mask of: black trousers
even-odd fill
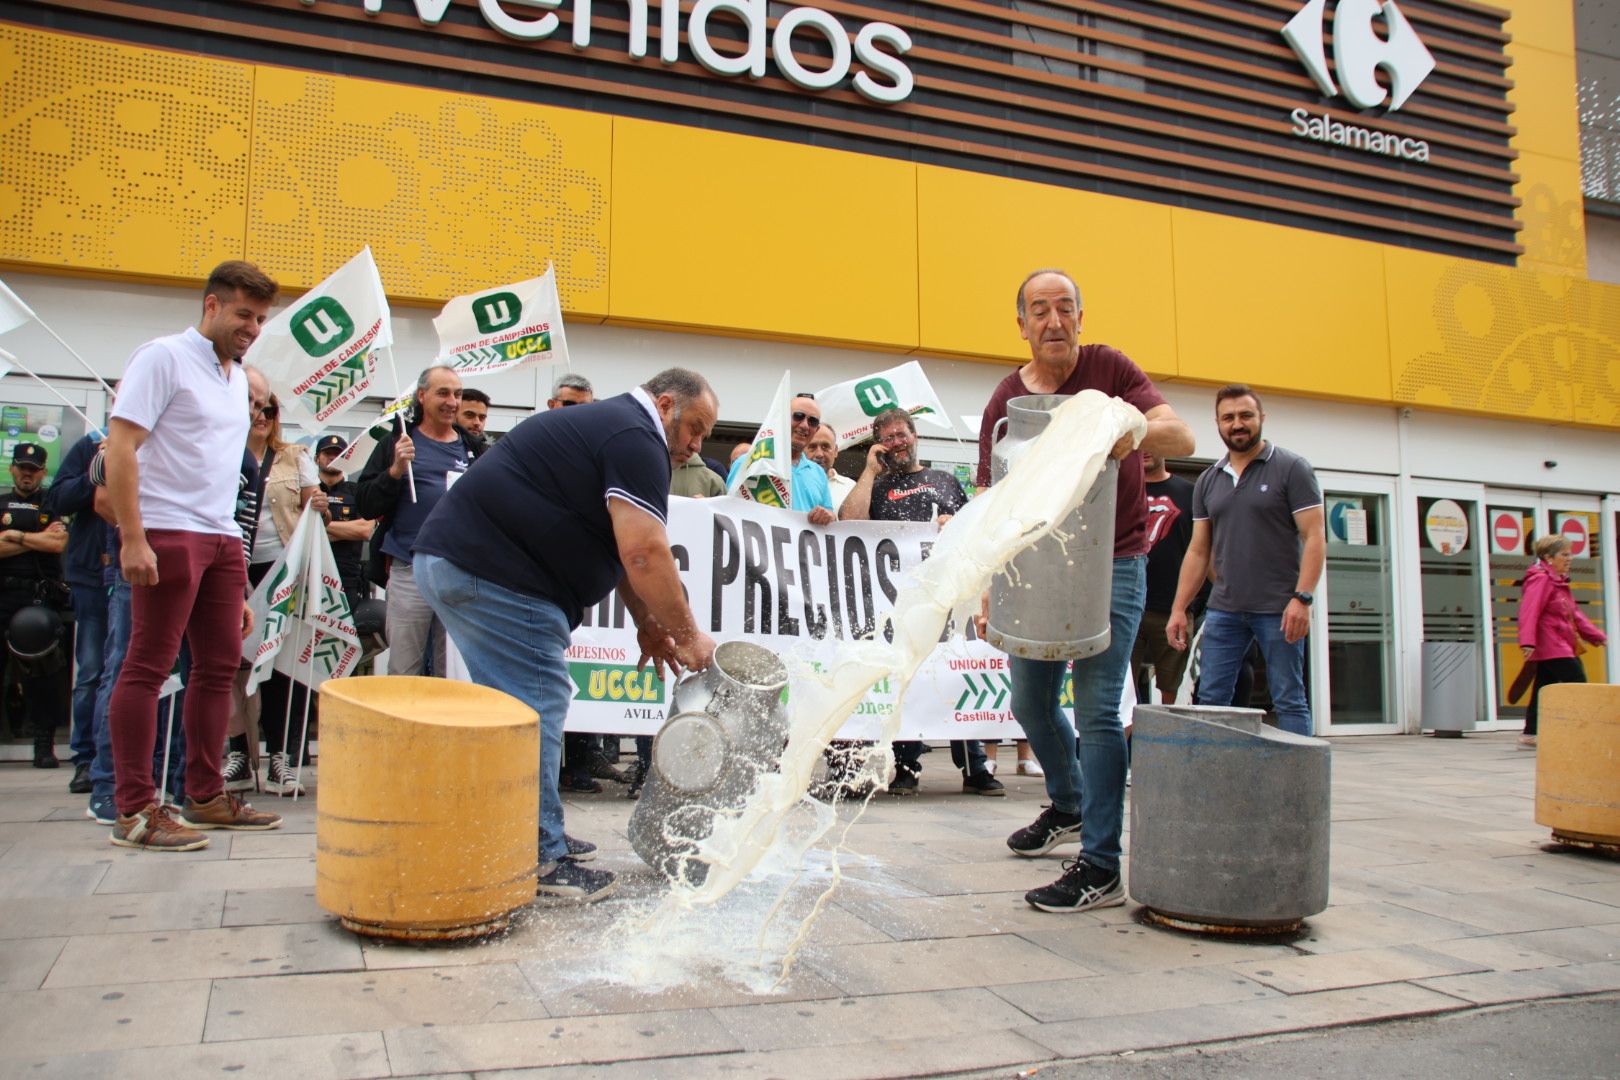
[[[1537,661],[1537,669],[1531,698],[1526,711],[1524,735],[1537,735],[1539,695],[1544,686],[1562,683],[1583,683],[1587,681],[1584,667],[1578,657],[1562,657]]]

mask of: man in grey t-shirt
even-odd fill
[[[1310,708],[1303,681],[1304,640],[1309,628],[1309,610],[1325,561],[1323,496],[1308,461],[1261,438],[1264,414],[1258,395],[1245,385],[1233,383],[1216,394],[1216,425],[1229,453],[1201,475],[1195,485],[1192,505],[1193,535],[1181,568],[1176,598],[1165,631],[1171,646],[1187,649],[1188,607],[1206,580],[1212,559],[1217,576],[1204,625],[1200,658],[1199,704],[1230,705],[1238,672],[1252,640],[1258,643],[1265,660],[1270,694],[1282,729],[1302,735],[1312,734]]]

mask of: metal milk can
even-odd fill
[[[716,813],[742,806],[761,773],[775,770],[788,735],[788,710],[781,697],[788,680],[786,667],[770,649],[735,640],[718,646],[710,669],[681,679],[673,689],[669,716],[656,737],[642,794],[629,820],[628,833],[632,848],[644,861],[671,879],[698,885],[705,879],[709,865],[693,858],[698,842],[710,836]]]
[[[1118,471],[1119,462],[1111,458],[1079,506],[1050,534],[1023,551],[992,578],[986,640],[993,646],[1018,657],[1046,660],[1072,660],[1096,655],[1109,648],[1111,592]],[[1069,395],[1030,395],[1010,399],[1006,415],[992,431],[991,483],[999,483],[1008,471],[1008,458],[1015,448],[1034,439],[1048,426],[1051,412],[1068,399]]]

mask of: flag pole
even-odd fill
[[[75,404],[53,386],[22,363],[19,358],[4,349],[0,349],[0,359],[28,375],[61,401],[84,421],[89,431],[97,430],[100,426],[95,423]]]
[[[113,395],[113,390],[96,370],[4,282],[0,280],[0,307],[7,307],[14,311],[25,313],[26,318],[36,323],[84,367],[109,395]],[[7,330],[16,328],[23,324],[19,322],[8,326]]]
[[[301,772],[304,760],[313,687],[314,649],[321,636],[318,630],[312,629],[311,648],[306,670],[300,732],[293,772],[293,799],[296,804],[301,792]],[[323,526],[319,534],[311,533],[312,538],[306,545],[313,550],[306,553],[305,585],[303,603],[306,621],[312,582],[324,591],[323,575],[326,562],[322,548],[329,550],[329,543],[326,539]],[[292,679],[294,686],[298,685],[295,674]],[[291,706],[291,697],[289,696],[289,711]]]
[[[167,801],[169,772],[176,694],[169,694],[168,699],[168,716],[165,733],[160,781],[159,806],[163,806]]]
[[[110,397],[115,391],[96,370],[51,327],[36,315],[36,320],[44,330],[85,368]]]
[[[396,392],[395,397],[396,401],[403,393],[391,346],[387,350],[390,369],[394,376],[394,381]],[[410,496],[413,503],[417,501],[417,495],[412,464],[407,462],[407,479]],[[401,438],[409,438],[403,410],[396,414]]]

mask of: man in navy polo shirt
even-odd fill
[[[1245,385],[1233,383],[1216,394],[1216,425],[1229,453],[1199,477],[1192,496],[1193,535],[1182,566],[1175,603],[1165,629],[1168,641],[1178,649],[1188,648],[1188,607],[1201,589],[1213,557],[1216,578],[1204,626],[1200,658],[1199,702],[1206,705],[1231,705],[1237,675],[1251,641],[1257,641],[1266,662],[1267,681],[1281,728],[1297,734],[1311,735],[1311,715],[1303,681],[1304,640],[1309,628],[1309,610],[1325,561],[1324,498],[1310,465],[1302,458],[1262,438],[1264,415],[1258,395]]]
[[[671,470],[697,452],[718,415],[717,397],[704,379],[694,372],[672,367],[627,394],[572,408],[547,409],[521,422],[445,495],[416,536],[414,568],[417,584],[461,652],[473,681],[509,693],[538,711],[541,725],[539,894],[594,901],[613,889],[614,875],[579,865],[594,854],[594,846],[566,837],[558,783],[563,727],[573,689],[564,654],[585,610],[617,588],[636,624],[642,656],[676,671],[709,667],[716,643],[698,627],[682,588],[665,527]]]

